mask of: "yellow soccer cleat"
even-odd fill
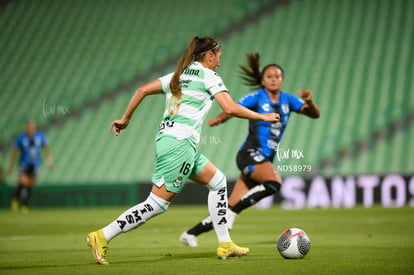
[[[28,206],[24,205],[21,207],[21,212],[24,214],[29,214],[29,210]]]
[[[108,242],[105,238],[102,230],[97,230],[99,231],[90,232],[87,237],[87,242],[91,249],[92,254],[97,264],[106,265],[110,264],[106,261],[105,257],[108,247]]]
[[[231,241],[229,242],[219,242],[219,245],[217,249],[217,254],[218,258],[225,259],[228,257],[238,257],[245,256],[250,252],[249,248],[245,247],[240,247]]]
[[[11,208],[12,212],[17,213],[19,210],[19,203],[18,199],[14,198],[13,198],[11,202]]]

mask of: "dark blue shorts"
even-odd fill
[[[37,170],[35,166],[33,165],[21,165],[19,168],[19,174],[23,174],[32,177],[36,177],[37,173]]]

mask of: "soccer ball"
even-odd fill
[[[281,233],[279,237],[277,242],[277,246],[278,250],[282,257],[289,259],[300,259],[304,257],[310,250],[310,240],[307,234],[302,230],[298,228],[289,228]]]

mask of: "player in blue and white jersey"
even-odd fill
[[[28,121],[25,126],[25,132],[19,135],[11,152],[8,170],[10,173],[13,169],[13,167],[18,152],[20,151],[19,166],[18,185],[12,199],[11,207],[14,212],[18,211],[20,205],[23,212],[27,212],[28,203],[30,198],[32,189],[36,182],[36,176],[41,164],[41,154],[43,150],[49,167],[50,169],[53,165],[52,156],[48,144],[46,136],[43,132],[36,130],[36,124],[32,121]]]
[[[247,54],[249,67],[240,66],[244,74],[242,78],[248,86],[260,88],[244,97],[237,103],[259,113],[267,113],[274,112],[280,114],[280,122],[266,122],[249,120],[249,128],[248,135],[237,153],[236,162],[241,173],[229,197],[228,226],[230,230],[238,214],[243,210],[253,205],[263,198],[278,192],[281,186],[282,180],[278,172],[273,166],[273,162],[277,149],[289,120],[289,116],[293,112],[303,114],[312,118],[319,118],[319,109],[312,99],[312,94],[310,90],[299,90],[300,98],[285,92],[281,90],[284,78],[284,72],[281,66],[274,64],[266,65],[260,72],[259,65],[259,54]],[[207,217],[188,231],[181,234],[180,240],[188,246],[197,246],[197,236],[212,229],[211,218]],[[222,112],[216,118],[209,120],[208,125],[214,126],[226,121],[232,117]]]

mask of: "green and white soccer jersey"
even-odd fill
[[[162,123],[161,121],[159,132],[156,139],[164,135],[172,136],[179,140],[188,139],[194,145],[199,144],[202,125],[206,117],[208,112],[211,108],[213,99],[216,94],[223,91],[228,91],[219,75],[212,70],[204,67],[198,62],[194,62],[188,67],[184,71],[180,77],[180,84],[182,91],[182,97],[179,99],[172,95],[169,87],[173,73],[167,75],[160,78],[162,89],[166,94],[166,106]]]
[[[182,95],[180,99],[172,96],[170,89],[170,82],[173,74],[169,74],[160,78],[162,89],[166,94],[166,108],[164,114],[156,140],[156,156],[157,158],[155,170],[152,177],[152,182],[159,187],[165,184],[166,189],[171,192],[178,193],[183,189],[188,178],[197,174],[201,171],[208,162],[208,159],[198,150],[197,145],[200,139],[200,133],[202,125],[212,105],[214,95],[222,91],[228,91],[222,80],[214,71],[203,67],[199,62],[195,62],[186,68],[180,77],[180,84],[182,91]]]

